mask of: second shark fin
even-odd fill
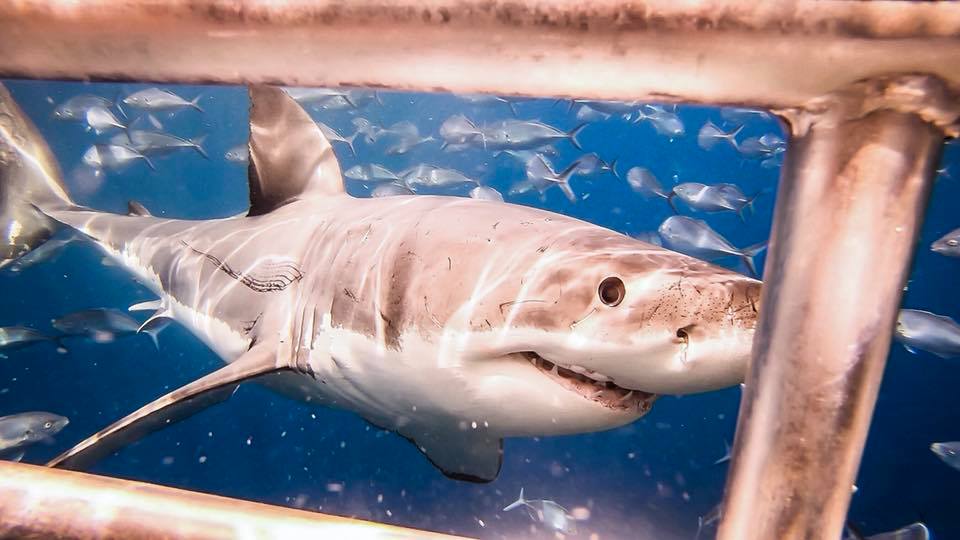
[[[250,216],[265,214],[296,200],[310,197],[346,194],[339,164],[330,143],[320,129],[298,103],[279,87],[256,85],[249,87],[250,105],[250,125],[248,177],[250,193]]]
[[[215,371],[161,397],[86,439],[49,462],[47,466],[71,469],[82,469],[149,434],[194,414],[208,407],[227,399],[241,382],[288,368],[278,362],[276,356],[276,343],[265,342],[255,346],[231,363]]]
[[[414,434],[404,430],[400,433],[409,439],[425,456],[435,466],[446,476],[458,480],[482,483],[491,482],[498,476],[502,463],[503,450],[502,439],[490,436],[478,430],[431,430]]]

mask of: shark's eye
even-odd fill
[[[44,423],[43,426],[45,429],[49,429],[53,426],[52,422],[48,421]]]
[[[617,277],[608,277],[601,282],[598,288],[598,294],[600,299],[605,305],[613,307],[619,305],[622,301],[625,295],[625,286],[622,280]]]
[[[680,341],[680,342],[685,344],[689,343],[689,334],[688,330],[691,326],[681,328],[676,331],[676,336]]]

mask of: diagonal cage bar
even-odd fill
[[[0,77],[16,77],[169,82],[385,87],[397,89],[739,104],[776,108],[794,133],[783,175],[765,280],[764,310],[742,408],[720,532],[722,538],[833,538],[839,534],[874,404],[904,277],[943,135],[957,135],[960,68],[960,3],[775,1],[630,2],[427,0],[290,1],[150,0],[15,0],[0,4]],[[847,299],[838,310],[833,298]]]

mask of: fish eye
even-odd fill
[[[625,286],[622,280],[617,277],[606,277],[600,284],[598,288],[598,295],[601,301],[607,306],[614,307],[621,303],[625,295]]]
[[[959,245],[960,243],[957,239],[952,238],[948,240],[947,239],[946,243],[948,246],[955,247]]]
[[[48,429],[52,427],[53,425],[53,423],[49,421],[48,421],[43,424],[44,429]]]

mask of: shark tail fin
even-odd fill
[[[66,190],[57,160],[29,117],[19,107],[6,87],[0,83],[0,116],[6,119],[0,132],[0,148],[9,150],[8,155],[0,161],[0,229],[8,234],[0,235],[0,267],[26,254],[49,240],[60,227],[59,223],[49,215],[49,211],[76,208]]]
[[[512,503],[505,507],[504,507],[502,511],[509,511],[522,506],[526,505],[528,501],[525,500],[522,486],[520,492],[518,499]]]
[[[751,277],[759,278],[754,259],[758,254],[767,249],[767,243],[766,241],[750,246],[741,250],[741,257],[750,272]]]
[[[580,133],[586,126],[587,128],[588,123],[584,122],[574,128],[567,133],[568,138],[574,147],[582,151],[583,149],[578,139]]]
[[[277,342],[266,341],[256,345],[233,362],[215,371],[161,397],[86,439],[46,464],[51,467],[74,469],[86,468],[98,460],[147,435],[230,397],[240,383],[264,375],[288,369],[286,365],[279,363],[276,358]]]

